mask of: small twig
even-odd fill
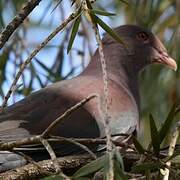
[[[93,26],[93,28],[95,32],[96,42],[97,40],[99,54],[102,68],[103,78],[103,88],[104,93],[103,102],[101,108],[102,113],[104,121],[105,131],[106,136],[107,140],[107,152],[109,155],[109,173],[107,174],[108,178],[106,179],[112,180],[114,179],[113,160],[113,145],[111,139],[111,130],[109,125],[110,119],[109,110],[110,106],[109,99],[108,78],[106,62],[103,50],[103,46],[99,32],[97,25],[91,18],[91,16],[89,13],[89,10],[85,0],[83,2],[85,12],[87,13],[87,19],[89,19],[90,17],[90,20]],[[90,0],[89,2],[91,3]]]
[[[170,157],[173,155],[175,148],[176,143],[179,136],[180,129],[180,125],[179,123],[177,128],[176,126],[176,129],[172,136],[169,148],[168,155]],[[169,171],[170,173],[169,169],[171,165],[171,164],[170,160],[166,162],[166,166],[167,166],[165,169],[163,173],[164,175],[163,180],[168,180],[169,178]]]
[[[105,145],[106,143],[106,139],[98,138],[66,138],[58,136],[54,136],[50,135],[48,139],[45,139],[49,142],[55,142],[64,143],[68,141],[72,141],[87,145],[89,144],[100,145]],[[11,150],[15,149],[24,145],[38,144],[42,142],[40,141],[42,137],[37,135],[37,136],[32,137],[30,138],[26,138],[14,141],[6,142],[1,142],[0,145],[0,150],[7,150],[11,151]],[[116,140],[111,141],[117,146],[123,147],[124,148],[128,148],[134,150],[136,150],[124,141],[123,143]]]
[[[72,113],[81,107],[93,98],[98,97],[98,95],[96,94],[92,94],[90,95],[84,99],[79,102],[75,105],[70,108],[66,111],[59,117],[48,126],[48,127],[42,134],[43,137],[47,136],[50,131],[65,118]]]
[[[98,157],[86,146],[81,143],[77,142],[77,141],[70,138],[64,138],[64,140],[71,143],[76,145],[88,153],[95,159]]]
[[[61,143],[63,143],[70,140],[83,144],[88,145],[94,144],[95,145],[105,145],[106,143],[106,139],[102,138],[66,138],[58,136],[54,136],[50,135],[48,141],[57,141]],[[124,148],[128,148],[134,150],[135,150],[135,148],[127,143],[128,142],[122,142],[124,143],[117,141],[119,140],[112,140],[113,144],[117,146],[123,147]]]
[[[2,48],[8,40],[13,33],[20,25],[25,19],[33,10],[39,3],[42,0],[30,0],[32,1],[28,1],[19,12],[14,18],[5,28],[0,34],[0,49],[2,49]]]
[[[113,164],[113,153],[112,151],[113,147],[111,139],[111,130],[109,124],[110,119],[109,112],[109,99],[108,82],[107,69],[104,55],[103,51],[102,44],[100,37],[99,32],[96,26],[94,26],[96,37],[97,43],[98,41],[98,48],[100,56],[101,63],[102,67],[103,74],[104,90],[104,103],[101,103],[105,105],[104,111],[102,110],[104,117],[105,132],[107,140],[107,151],[109,155],[109,178],[107,179],[112,180],[114,179]]]
[[[26,67],[37,54],[40,50],[46,46],[50,40],[56,36],[65,26],[73,20],[79,15],[79,10],[77,10],[77,11],[73,13],[59,26],[45,39],[42,43],[35,48],[35,49],[25,61],[23,64],[21,64],[20,68],[13,82],[10,87],[10,88],[5,96],[2,104],[1,110],[2,112],[4,108],[7,104],[7,102],[13,91],[13,90],[17,83],[19,79],[22,74],[22,73]]]
[[[23,145],[29,145],[39,143],[41,143],[41,136],[38,135],[33,137],[21,139],[7,142],[0,142],[0,150],[13,150],[15,148],[19,147]]]
[[[57,158],[54,151],[50,145],[48,141],[42,138],[40,140],[41,142],[44,146],[48,152],[51,158],[55,168],[56,172],[57,173],[61,172],[61,170],[58,165],[56,161]]]
[[[60,174],[58,175],[62,177],[66,180],[70,180],[70,178],[65,175],[62,171],[60,167],[56,156],[55,153],[52,148],[48,141],[42,138],[41,137],[41,142],[44,146],[48,152],[50,156],[54,166],[56,173],[56,174]]]

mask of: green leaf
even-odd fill
[[[151,174],[149,169],[148,168],[145,172],[146,180],[150,180]]]
[[[116,149],[115,152],[115,158],[119,164],[120,164],[123,171],[124,171],[124,166],[123,159],[118,149]]]
[[[95,15],[94,15],[96,19],[97,24],[101,26],[110,36],[111,34],[112,39],[113,38],[120,43],[124,45],[126,45],[116,32],[114,32],[112,28],[111,28],[99,18]]]
[[[96,172],[101,169],[107,164],[109,159],[107,154],[104,155],[97,159],[89,163],[81,168],[76,172],[74,173],[73,178],[73,179],[80,178],[80,177],[88,175],[92,173]]]
[[[158,155],[160,150],[160,139],[158,131],[156,126],[152,115],[150,113],[150,123],[151,137],[153,149],[155,154]]]
[[[127,5],[129,5],[129,2],[128,2],[124,0],[118,0]]]
[[[59,6],[62,1],[63,0],[59,0],[56,4],[52,11],[51,12],[51,13],[54,12],[55,9]]]
[[[1,87],[0,85],[0,93],[1,97],[4,97],[5,96],[2,88]]]
[[[67,52],[68,54],[71,49],[75,38],[78,31],[79,26],[81,18],[81,16],[78,16],[74,23],[71,34],[67,49]]]
[[[71,0],[72,2],[71,1],[71,6],[75,5],[73,4],[78,0]]]
[[[124,166],[122,157],[118,149],[116,149],[115,152],[114,156],[115,154],[114,165],[114,171],[115,179],[129,180],[128,179],[127,177],[124,173]]]
[[[49,68],[44,64],[36,58],[36,62],[47,72],[48,72],[50,76],[54,77],[56,79],[60,80],[61,78],[59,74],[60,73],[53,73],[51,69],[52,68]],[[36,77],[37,77],[37,76],[36,75]]]
[[[89,0],[86,0],[86,2],[88,9],[93,9],[91,4]]]
[[[133,143],[136,149],[140,154],[144,154],[145,152],[145,150],[138,140],[137,141],[136,137],[133,137]]]
[[[180,149],[177,148],[177,151],[175,148],[175,151],[172,156],[168,157],[164,160],[166,162],[175,158],[178,156],[180,156]]]
[[[179,170],[180,168],[180,155],[178,155],[174,157],[170,160],[172,164],[173,163]],[[180,174],[180,171],[179,172]]]
[[[91,12],[94,12],[92,13],[104,16],[115,16],[117,14],[108,12],[105,11],[92,9]]]
[[[0,84],[2,84],[6,79],[6,68],[8,60],[9,54],[9,53],[4,51],[1,55],[0,53]]]
[[[137,165],[131,168],[133,169],[130,171],[135,173],[136,172],[142,172],[148,170],[156,170],[160,168],[161,166],[162,165],[158,162],[154,163],[155,162],[147,162],[149,163],[145,163]]]
[[[60,175],[52,175],[54,176],[49,176],[42,179],[40,180],[65,180],[63,179],[65,178]]]
[[[86,2],[87,6],[90,11],[89,15],[90,15],[91,20],[96,27],[97,25],[97,23],[95,15],[93,11],[92,12],[93,9],[90,2],[88,1],[90,0],[86,0]]]
[[[167,118],[163,124],[163,125],[160,130],[159,132],[160,142],[161,144],[162,142],[167,134],[168,134],[168,132],[170,129],[174,118],[175,114],[176,105],[174,104],[170,112],[169,113]]]
[[[86,177],[80,177],[77,179],[72,179],[75,180],[92,180],[92,178]]]
[[[126,176],[121,168],[120,163],[116,160],[114,160],[114,173],[115,179],[122,180],[128,180],[127,176]]]
[[[42,89],[44,86],[44,85],[41,79],[42,78],[40,78],[38,73],[36,73],[36,70],[33,64],[34,63],[30,63],[29,68],[30,66],[31,75],[33,79],[34,77],[38,79],[37,80],[39,83]]]

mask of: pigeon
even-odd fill
[[[0,140],[3,142],[40,135],[53,121],[74,105],[91,94],[98,94],[99,98],[92,99],[82,107],[71,114],[67,117],[52,130],[51,135],[53,135],[70,138],[94,138],[106,136],[102,111],[103,91],[104,84],[102,78],[103,77],[99,51],[97,49],[89,64],[81,74],[74,78],[57,82],[35,92],[16,103],[7,107],[0,114]],[[109,125],[112,135],[123,134],[121,133],[130,134],[139,129],[139,120],[140,102],[138,80],[139,73],[147,66],[153,64],[163,64],[174,70],[178,69],[174,59],[169,56],[166,49],[158,38],[151,32],[141,27],[134,25],[122,25],[113,30],[122,38],[124,44],[118,42],[107,33],[102,40],[104,54],[107,67],[109,97]],[[20,155],[13,152],[5,151],[0,151],[0,172],[21,166],[27,162]],[[69,145],[69,149],[67,146],[60,145],[56,149],[63,154],[75,152],[75,147]],[[42,154],[36,155],[36,151],[33,151],[33,155],[38,157]]]

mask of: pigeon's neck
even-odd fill
[[[119,51],[113,52],[108,53],[107,55],[105,50],[105,55],[107,68],[108,78],[113,81],[117,84],[122,86],[126,88],[133,96],[139,108],[140,99],[139,101],[138,78],[139,68],[134,66],[133,62],[132,64],[131,61],[131,57],[123,56],[119,55],[118,52]],[[94,75],[103,77],[102,76],[102,69],[99,57],[97,50],[96,52],[87,68],[86,69],[83,73],[85,75]]]

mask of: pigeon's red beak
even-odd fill
[[[177,70],[177,66],[176,61],[167,54],[167,52],[163,51],[158,51],[157,49],[153,50],[155,51],[154,56],[152,61],[155,63],[165,64],[166,65],[170,68],[176,71]]]
[[[159,39],[158,38],[154,38],[152,42],[152,58],[151,56],[152,60],[151,59],[152,63],[157,63],[166,65],[170,68],[176,71],[177,69],[177,65],[175,60],[169,56],[166,49]]]

